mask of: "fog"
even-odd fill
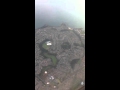
[[[65,23],[69,26],[71,27],[82,28],[84,29],[85,27],[85,0],[35,0],[35,28],[38,28],[46,24],[49,25],[56,26],[60,26],[61,23]]]

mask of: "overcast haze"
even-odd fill
[[[58,26],[63,22],[72,27],[78,27],[78,28],[80,27],[84,28],[85,26],[85,0],[35,0],[35,28],[38,28],[44,25],[45,24],[46,24],[54,26]]]

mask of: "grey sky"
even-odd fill
[[[41,27],[41,26],[45,24],[49,24],[53,26],[59,26],[59,24],[61,24],[63,22],[67,23],[69,26],[74,27],[80,27],[84,28],[85,26],[85,1],[83,0],[72,0],[74,1],[70,0],[35,0],[35,28]]]

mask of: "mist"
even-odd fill
[[[71,27],[76,28],[81,28],[85,29],[85,0],[72,0],[74,1],[66,0],[35,0],[35,28],[38,28],[46,24],[48,25],[55,26],[60,26],[62,22],[63,23],[64,23]]]

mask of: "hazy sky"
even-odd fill
[[[35,0],[35,27],[37,28],[45,24],[57,25],[62,23],[60,22],[65,22],[69,25],[75,27],[80,27],[84,28],[85,26],[85,0]]]

